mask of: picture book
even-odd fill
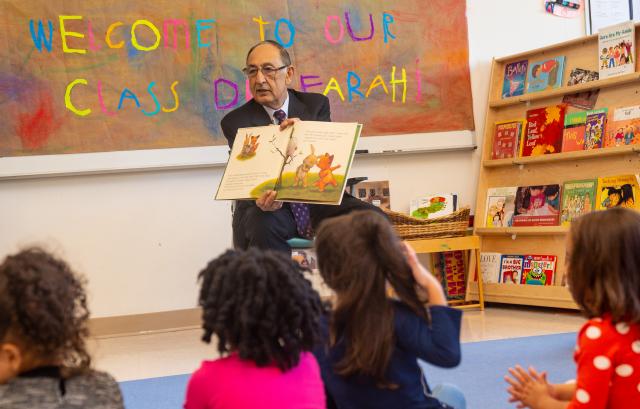
[[[515,284],[520,284],[522,275],[524,258],[522,255],[502,255],[501,259],[500,278],[500,283]]]
[[[516,62],[505,64],[505,70],[502,93],[502,98],[504,98],[521,95],[524,93],[525,87],[525,83],[527,72],[528,60],[525,60]]]
[[[512,226],[550,226],[559,224],[560,185],[556,184],[550,185],[542,185],[518,187],[515,200],[515,207]]]
[[[483,279],[484,283],[500,283],[501,253],[491,252],[480,252],[480,269]]]
[[[597,204],[597,210],[602,210],[620,206],[635,209],[640,207],[635,203],[639,200],[640,191],[638,181],[638,175],[632,174],[627,175],[622,175],[607,177],[602,177],[598,179]]]
[[[511,121],[496,122],[495,127],[492,154],[492,159],[498,159],[511,158],[517,156],[519,144],[524,128],[525,120],[515,120]]]
[[[520,156],[535,156],[560,152],[562,147],[562,138],[564,126],[566,107],[564,104],[550,106],[529,110],[526,114],[527,123],[520,148]]]
[[[627,22],[603,28],[599,30],[598,35],[599,71],[599,78],[604,79],[635,72],[635,26],[633,21]]]
[[[441,193],[437,194],[426,195],[410,200],[410,214],[412,217],[425,219],[430,218],[434,218],[444,216],[453,213],[457,208],[457,195],[450,193]]]
[[[631,145],[640,143],[640,105],[623,107],[614,110],[607,125],[603,147]]]
[[[606,124],[608,108],[603,108],[586,112],[585,135],[585,140],[584,149],[587,150],[597,149],[602,147],[604,137],[606,129]]]
[[[579,68],[575,68],[571,70],[567,84],[569,86],[588,82],[599,79],[599,73],[595,71]]]
[[[563,183],[560,220],[561,225],[569,225],[573,220],[582,215],[595,210],[596,200],[596,192],[598,183],[597,179],[569,181]]]
[[[463,299],[466,291],[466,268],[464,258],[464,252],[460,250],[440,253],[443,259],[443,268],[445,285],[444,287],[446,295],[448,299]]]
[[[557,57],[530,63],[528,68],[527,83],[527,92],[534,92],[543,91],[549,89],[561,87],[564,66],[565,56],[559,56]]]
[[[361,129],[361,125],[356,123],[323,122],[315,121],[298,121],[292,126],[281,131],[277,125],[238,129],[225,170],[216,195],[216,200],[247,199],[256,199],[269,189],[277,192],[276,199],[284,201],[317,203],[338,205],[341,200]]]
[[[489,188],[487,194],[486,213],[485,218],[486,222],[485,227],[510,227],[512,224],[512,219],[514,212],[517,187],[498,187],[496,188]]]
[[[584,111],[568,113],[565,116],[564,127],[562,141],[562,152],[584,150],[584,141],[586,117],[586,112]]]
[[[594,108],[596,104],[599,94],[599,88],[594,90],[587,91],[571,94],[565,94],[562,100],[562,103],[581,109],[586,110],[590,110]]]
[[[557,256],[553,255],[524,255],[521,284],[538,285],[553,285],[553,280],[556,266]]]
[[[390,196],[389,181],[363,181],[353,185],[353,195],[361,200],[372,204],[375,206],[390,210]]]

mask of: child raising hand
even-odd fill
[[[545,372],[540,373],[531,367],[527,371],[520,367],[511,368],[506,379],[510,386],[511,402],[516,402],[518,408],[547,409],[564,408],[575,409],[628,409],[637,406],[640,401],[640,213],[620,207],[604,211],[589,213],[572,222],[567,248],[567,270],[570,290],[575,301],[588,320],[578,334],[578,343],[574,356],[577,367],[576,383],[560,385],[548,384]]]

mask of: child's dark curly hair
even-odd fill
[[[214,333],[218,338],[218,350],[222,354],[232,351],[237,352],[240,358],[253,361],[259,367],[276,364],[283,372],[298,365],[301,352],[311,350],[318,338],[320,319],[323,309],[319,296],[302,274],[303,269],[285,253],[250,249],[245,251],[229,250],[209,263],[199,274],[201,285],[199,304],[203,309],[203,341],[209,343]]]
[[[89,315],[83,281],[74,274],[66,263],[39,248],[30,248],[13,255],[8,256],[0,266],[0,342],[13,342],[41,359],[45,359],[63,367],[65,375],[69,376],[83,372],[89,368],[91,360],[86,348],[85,340],[88,335],[87,319]]]

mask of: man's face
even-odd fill
[[[275,71],[273,77],[265,76],[259,69],[256,75],[249,77],[251,91],[256,102],[274,109],[280,108],[286,99],[287,95],[287,86],[291,83],[294,71],[293,65],[285,68]],[[279,50],[274,46],[267,44],[263,44],[253,50],[247,59],[247,67],[266,68],[264,67],[277,68],[281,68],[284,64],[281,59]]]

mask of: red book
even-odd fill
[[[492,153],[492,159],[502,159],[515,157],[517,154],[523,128],[524,120],[511,121],[499,122],[495,124],[495,128]]]
[[[520,149],[520,156],[534,156],[561,152],[562,146],[562,139],[564,124],[564,120],[566,109],[566,105],[561,104],[526,111],[527,123]]]

